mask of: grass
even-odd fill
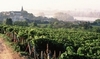
[[[8,37],[4,34],[0,34],[0,38],[3,39],[4,43],[8,46],[14,51],[19,52],[18,47],[17,49],[17,45],[12,42],[11,43],[11,38]]]
[[[21,49],[16,45],[18,44],[13,44],[15,43],[11,42],[11,38],[10,38],[4,34],[0,34],[0,38],[3,39],[4,43],[12,49],[13,51],[20,52],[21,55],[23,56],[27,56],[27,53],[19,50]]]
[[[2,38],[5,42],[5,44],[10,45],[11,45],[11,42],[8,41],[11,39],[3,34],[0,34],[0,38]]]

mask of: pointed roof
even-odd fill
[[[22,5],[21,11],[23,11],[23,7]]]

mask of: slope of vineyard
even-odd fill
[[[77,30],[69,29],[59,28],[59,29],[43,28],[34,28],[28,27],[12,26],[0,26],[0,33],[7,35],[7,36],[12,39],[7,40],[13,43],[11,44],[14,45],[15,45],[15,50],[22,53],[23,54],[31,57],[32,58],[38,58],[35,56],[41,57],[39,58],[43,58],[41,56],[42,50],[46,55],[47,57],[49,52],[50,53],[50,57],[54,58],[55,57],[62,59],[100,59],[100,33],[84,30],[75,29]],[[43,57],[44,59],[46,58],[44,57]]]

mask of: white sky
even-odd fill
[[[25,10],[29,11],[36,10],[68,10],[83,9],[87,9],[85,8],[94,9],[98,10],[96,9],[100,10],[100,0],[0,0],[0,11],[7,11],[16,10],[20,10],[21,8],[21,6],[23,6]]]

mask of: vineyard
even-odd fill
[[[10,41],[12,46],[13,45],[15,50],[18,52],[20,52],[22,55],[30,57],[30,59],[32,58],[37,59],[100,59],[100,33],[96,32],[89,31],[85,30],[79,30],[75,29],[77,30],[71,29],[67,29],[61,28],[57,29],[45,28],[36,28],[38,27],[34,28],[30,27],[12,26],[6,26],[0,25],[0,33],[4,35],[5,35],[11,39],[8,39],[9,43]]]

